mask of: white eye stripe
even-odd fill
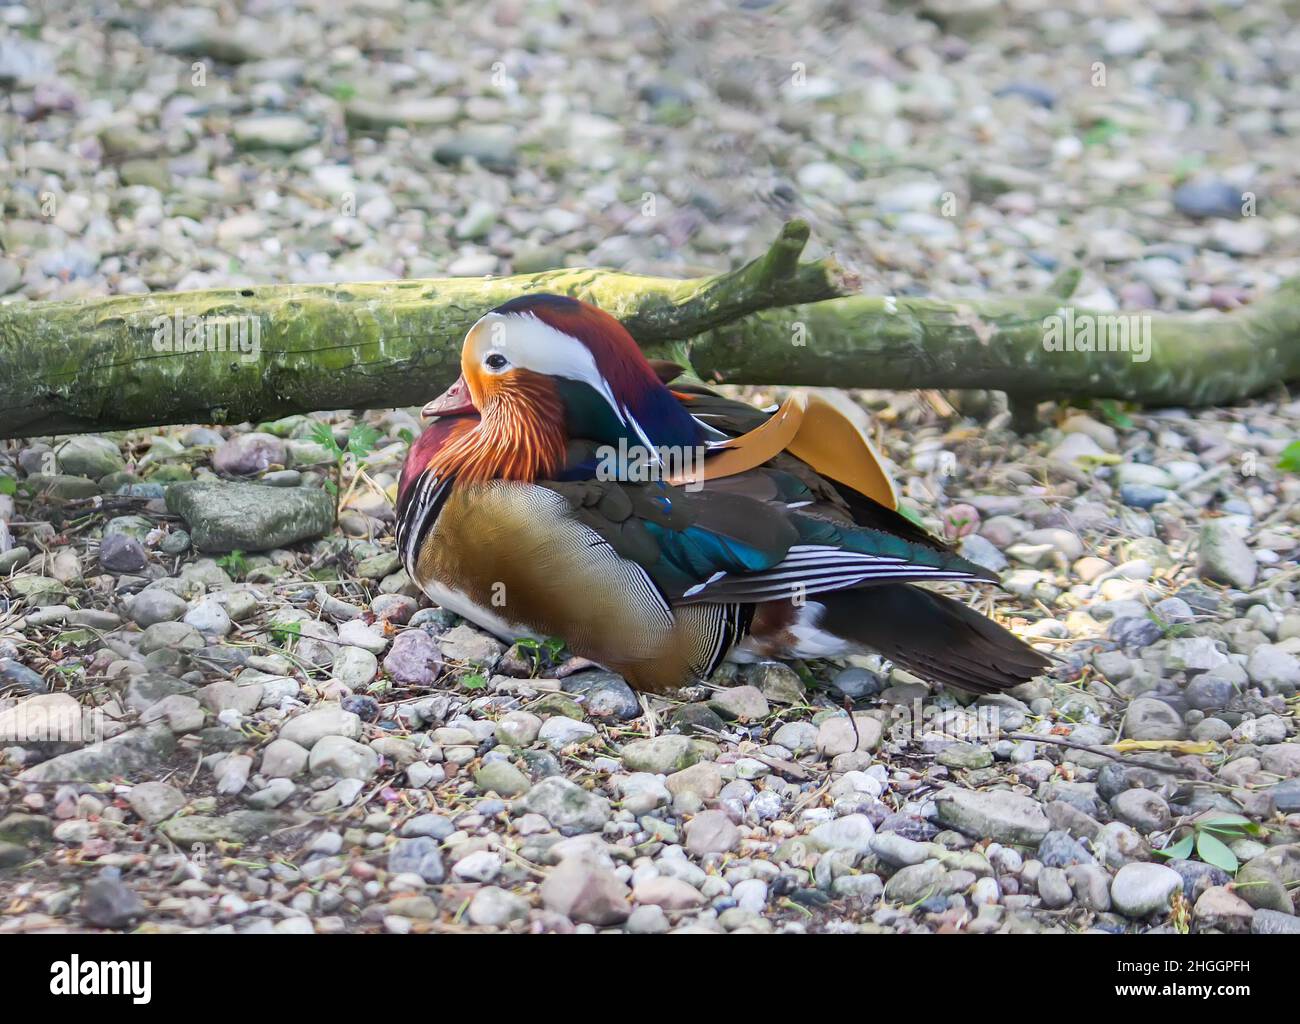
[[[585,344],[544,322],[531,312],[506,314],[488,313],[477,322],[468,337],[480,362],[493,353],[504,355],[512,367],[586,383],[603,397],[622,423],[627,424],[629,418],[598,369],[593,355]],[[645,434],[637,424],[634,429],[644,442]]]

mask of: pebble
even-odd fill
[[[559,715],[545,719],[537,734],[537,738],[553,749],[559,750],[572,745],[587,742],[595,737],[597,731],[594,725]]]
[[[685,882],[670,877],[656,876],[635,884],[632,893],[632,898],[636,903],[657,905],[667,911],[684,911],[700,906],[705,902],[705,897],[697,890]]]
[[[101,542],[98,554],[100,565],[105,571],[113,573],[138,573],[147,565],[148,559],[145,549],[133,538],[119,534],[113,534],[105,537]]]
[[[623,763],[629,770],[665,774],[673,773],[688,767],[700,759],[699,752],[687,736],[666,734],[650,739],[633,741],[624,745],[621,752]]]
[[[1232,527],[1219,520],[1209,520],[1201,527],[1197,549],[1197,571],[1204,579],[1248,590],[1254,585],[1258,574],[1258,564],[1255,554]]]
[[[379,663],[374,653],[357,646],[341,646],[335,652],[330,668],[332,676],[344,685],[354,690],[362,688],[373,681],[379,670]]]
[[[1294,696],[1300,686],[1300,658],[1279,646],[1262,644],[1252,651],[1245,667],[1248,679],[1266,695]]]
[[[1213,217],[1235,219],[1241,216],[1243,201],[1242,190],[1223,181],[1209,180],[1187,182],[1174,190],[1172,198],[1177,211],[1187,216],[1200,219]]]
[[[452,875],[461,880],[482,883],[491,882],[500,874],[503,866],[503,859],[500,854],[485,850],[479,850],[466,855],[455,862],[452,867]]]
[[[1172,819],[1168,804],[1158,793],[1141,789],[1130,789],[1116,795],[1112,802],[1112,808],[1119,819],[1131,825],[1141,833],[1146,834],[1167,829]]]
[[[129,604],[127,613],[131,620],[142,627],[149,627],[158,623],[177,620],[183,617],[188,609],[186,602],[181,598],[163,589],[147,588],[139,593]]]
[[[339,778],[369,780],[379,768],[379,757],[371,748],[339,735],[329,735],[321,738],[311,746],[308,765],[311,775]]]
[[[523,800],[524,810],[544,816],[555,828],[567,835],[599,831],[610,818],[611,812],[607,800],[576,785],[567,779],[557,776],[551,776],[543,779],[531,788]]]
[[[737,686],[718,691],[709,702],[709,706],[725,719],[745,722],[760,721],[769,714],[770,707],[768,701],[755,686]]]
[[[171,817],[186,804],[186,797],[181,791],[164,782],[141,782],[132,787],[128,796],[128,801],[132,809],[145,822],[152,825]]]
[[[138,895],[123,882],[114,869],[107,869],[98,876],[85,884],[82,890],[80,905],[82,915],[89,924],[100,928],[115,929],[127,928],[146,913],[146,908]]]
[[[503,797],[515,797],[527,793],[531,787],[531,783],[527,776],[509,763],[497,761],[486,764],[476,772],[474,777],[475,785],[480,792],[486,793],[493,792]]]
[[[837,714],[823,720],[819,727],[816,742],[816,748],[823,757],[831,757],[853,751],[872,751],[879,745],[883,734],[883,726],[879,719],[865,713],[854,713],[852,723],[846,714]]]
[[[1116,910],[1127,917],[1138,918],[1167,911],[1172,893],[1182,888],[1182,879],[1178,873],[1165,865],[1141,862],[1126,864],[1117,871],[1111,885],[1111,900]]]
[[[631,912],[627,886],[612,872],[581,857],[573,857],[563,861],[547,875],[540,888],[541,901],[549,909],[575,922],[604,926],[614,925],[626,920]]]
[[[864,814],[851,814],[817,826],[809,833],[809,841],[815,848],[826,851],[848,850],[858,854],[865,854],[873,850],[872,841],[875,833],[870,819]]]
[[[310,751],[320,740],[330,736],[338,736],[353,740],[361,736],[362,726],[360,718],[336,705],[327,705],[300,714],[289,720],[280,730],[279,739],[292,742]]]
[[[687,824],[685,831],[687,852],[697,856],[710,853],[727,853],[736,847],[740,839],[739,829],[731,821],[724,811],[702,811],[694,816]]]
[[[1132,701],[1125,716],[1123,730],[1125,736],[1137,740],[1170,740],[1181,739],[1186,736],[1186,727],[1181,716],[1168,704],[1160,700],[1143,697]]]
[[[415,874],[431,885],[441,884],[445,880],[446,874],[442,856],[435,840],[425,836],[414,838],[398,839],[388,855],[387,868],[390,874],[398,875],[408,873]]]
[[[410,629],[401,633],[392,643],[391,648],[383,661],[383,669],[396,683],[430,688],[443,667],[443,658],[437,642],[421,629]]]
[[[901,868],[892,875],[884,887],[884,898],[888,901],[901,904],[914,904],[935,896],[939,895],[944,886],[947,873],[937,860],[928,860],[922,863]]]
[[[968,835],[994,839],[998,842],[1037,845],[1049,832],[1049,823],[1039,804],[1030,798],[1003,791],[972,791],[949,787],[936,794],[935,803],[940,821]]]
[[[487,885],[475,892],[467,912],[469,919],[473,924],[485,927],[503,928],[516,921],[523,921],[527,919],[529,906],[527,900],[513,893],[495,886]]]
[[[1039,875],[1037,884],[1038,892],[1044,906],[1050,909],[1059,909],[1068,905],[1073,900],[1074,896],[1067,873],[1060,868],[1045,867]]]

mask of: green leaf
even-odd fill
[[[1063,300],[1071,298],[1077,290],[1082,276],[1082,268],[1077,267],[1068,267],[1059,273],[1049,285],[1048,290],[1053,297]]]
[[[1265,830],[1256,823],[1248,822],[1233,824],[1208,824],[1200,822],[1196,823],[1198,828],[1228,838],[1240,838],[1246,836],[1261,836]]]
[[[268,628],[271,635],[276,639],[283,640],[301,635],[301,623],[296,621],[281,623],[269,623]]]
[[[1198,828],[1202,828],[1220,826],[1238,826],[1251,824],[1250,820],[1243,816],[1235,814],[1223,814],[1210,818],[1197,820],[1195,824]]]
[[[247,565],[244,553],[239,550],[235,550],[215,560],[218,566],[225,570],[233,577],[241,577],[246,573]]]
[[[1194,844],[1194,840],[1193,835],[1189,834],[1172,846],[1162,849],[1152,850],[1155,854],[1173,859],[1185,859],[1192,851]]]
[[[1109,141],[1121,132],[1120,126],[1115,122],[1104,118],[1095,124],[1086,132],[1082,141],[1088,146],[1103,144]]]
[[[382,435],[373,427],[367,424],[362,423],[354,426],[349,434],[347,450],[359,459],[372,450]]]
[[[487,684],[487,679],[481,674],[477,673],[463,677],[460,681],[463,688],[471,690],[475,690],[485,688]]]
[[[1278,468],[1284,470],[1292,472],[1300,472],[1300,439],[1290,443],[1283,451],[1278,463]]]
[[[310,439],[331,452],[337,458],[342,455],[342,450],[334,439],[333,433],[329,425],[321,422],[314,422],[310,432]]]
[[[1199,832],[1196,845],[1198,855],[1202,861],[1220,868],[1230,874],[1235,874],[1239,866],[1238,858],[1222,841],[1209,832]]]
[[[0,495],[7,495],[11,496],[15,494],[17,489],[17,482],[15,478],[7,476],[0,475]]]
[[[1097,404],[1099,409],[1106,420],[1114,425],[1123,429],[1131,429],[1135,426],[1132,418],[1122,409],[1118,402],[1112,399],[1102,399]]]
[[[398,437],[409,446],[414,443],[415,437],[414,433],[408,428],[403,428],[398,431]]]

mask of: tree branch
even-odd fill
[[[953,302],[931,299],[854,296],[790,308],[766,310],[710,331],[688,343],[690,363],[703,380],[714,382],[898,389],[939,388],[1003,390],[1022,403],[1057,397],[1128,399],[1152,406],[1229,404],[1286,381],[1300,380],[1300,279],[1293,279],[1254,305],[1226,314],[1121,314],[1087,311],[1056,297]],[[1134,351],[1052,351],[1045,346],[1045,319],[1068,311],[1077,336],[1087,322],[1109,328],[1116,316],[1126,321],[1133,345],[1148,331],[1147,360]]]
[[[846,293],[856,282],[833,259],[799,262],[809,234],[805,223],[789,223],[765,255],[734,271],[698,279],[674,280],[595,269],[567,269],[492,279],[445,279],[330,285],[278,285],[114,297],[81,301],[0,305],[0,438],[129,428],[169,423],[213,423],[253,421],[320,409],[391,407],[424,403],[456,378],[464,334],[483,313],[517,295],[542,291],[571,295],[592,302],[621,319],[643,346],[680,341],[772,305],[812,302]],[[256,325],[256,351],[159,351],[157,331],[178,315],[213,331],[245,327],[248,347]]]

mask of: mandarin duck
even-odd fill
[[[639,690],[661,692],[708,678],[724,659],[829,658],[874,651],[924,678],[981,693],[1017,685],[1046,670],[1047,659],[1007,631],[959,602],[916,585],[936,581],[998,581],[996,576],[960,556],[902,514],[881,461],[860,429],[822,397],[795,395],[774,411],[761,411],[694,384],[671,385],[680,367],[648,361],[621,323],[604,311],[572,298],[535,293],[509,301],[483,316],[465,336],[459,380],[423,410],[432,422],[411,447],[398,485],[397,544],[406,571],[429,598],[505,640],[562,638],[571,651],[621,674]]]

